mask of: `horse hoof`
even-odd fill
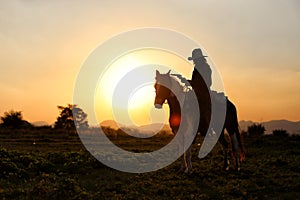
[[[188,171],[184,173],[188,176],[190,176],[194,173],[192,171]]]
[[[184,173],[185,173],[185,170],[183,168],[179,168],[181,169],[177,170],[176,174],[177,172],[177,174]]]
[[[241,167],[236,167],[235,170],[236,173],[239,173],[241,169],[239,168]]]
[[[230,165],[230,161],[228,159],[224,161],[223,166],[223,170],[225,171],[229,171]]]
[[[224,166],[223,169],[225,171],[229,171],[230,167],[228,166]]]

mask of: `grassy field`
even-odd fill
[[[267,136],[255,137],[244,137],[247,154],[246,160],[242,165],[241,171],[237,173],[232,169],[228,172],[222,171],[223,158],[221,145],[217,144],[211,153],[201,161],[197,156],[199,149],[195,144],[193,159],[194,173],[190,176],[176,172],[180,166],[180,160],[165,168],[154,172],[139,174],[124,173],[107,167],[96,160],[87,152],[76,134],[70,132],[58,131],[50,130],[0,130],[0,199],[7,199],[300,199],[300,136],[282,137]],[[169,135],[161,134],[151,139],[145,140],[137,140],[131,137],[121,136],[117,137],[111,136],[111,140],[119,146],[129,151],[138,152],[151,151],[162,147],[173,138]]]

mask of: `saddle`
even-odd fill
[[[213,105],[221,105],[226,103],[227,101],[227,96],[225,96],[224,92],[219,92],[212,90],[209,91],[210,92],[211,102],[215,104]],[[208,87],[204,86],[198,84],[193,86],[191,80],[188,80],[189,84],[191,84],[191,85],[197,96],[198,100],[200,99],[202,94],[203,94],[202,91],[208,91],[207,88]],[[197,94],[198,92],[198,96]]]

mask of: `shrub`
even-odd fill
[[[5,111],[4,116],[1,117],[1,122],[2,120],[1,127],[7,128],[18,129],[24,128],[26,129],[28,128],[32,128],[32,125],[28,122],[25,120],[23,120],[22,112],[20,111],[16,111],[12,110],[8,112],[6,112]]]
[[[275,136],[281,136],[285,137],[289,135],[288,134],[286,130],[282,129],[276,129],[272,131],[274,137]]]
[[[265,127],[261,124],[256,124],[256,123],[250,126],[248,126],[248,130],[247,131],[250,136],[259,136],[263,135],[265,131]]]

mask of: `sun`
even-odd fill
[[[117,58],[107,67],[103,74],[99,77],[94,100],[95,112],[99,122],[112,118],[122,124],[130,124],[139,125],[153,123],[165,123],[168,114],[167,107],[163,112],[154,109],[154,105],[155,91],[153,86],[155,81],[155,70],[166,71],[166,72],[170,69],[175,73],[177,72],[189,76],[191,66],[185,59],[166,51],[158,49],[140,49],[128,53]]]
[[[167,117],[169,113],[167,107],[164,107],[164,109],[160,110],[155,109],[153,104],[155,96],[155,94],[153,84],[146,84],[144,85],[143,85],[135,91],[134,91],[129,100],[128,109],[129,116],[131,120],[134,125],[139,126],[154,123],[159,123],[166,124],[167,122]]]
[[[104,97],[104,101],[109,104],[113,101],[112,100],[113,93],[117,85],[124,75],[135,68],[143,64],[138,58],[134,56],[129,54],[121,57],[116,60],[116,61],[112,63],[100,78],[100,80],[98,84],[96,97],[100,96]],[[120,99],[121,102],[125,99]],[[126,85],[123,86],[126,87]],[[104,94],[106,95],[101,95]]]
[[[147,85],[143,85],[133,92],[129,100],[129,109],[140,109],[146,106],[153,105],[153,99],[155,98],[155,94],[153,86],[153,84],[149,84]]]

